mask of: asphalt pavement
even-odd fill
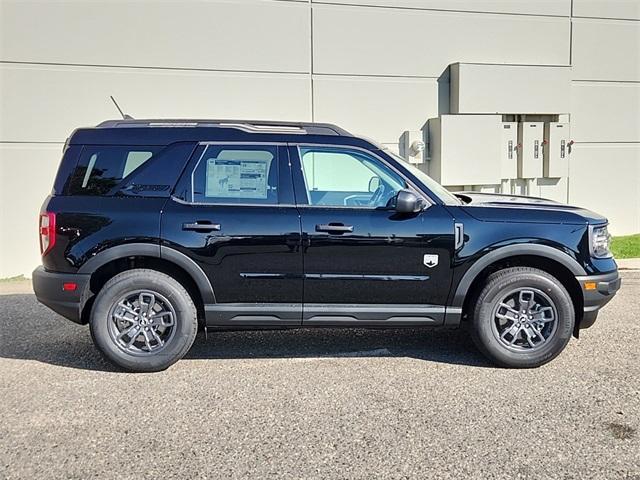
[[[117,371],[103,360],[92,344],[88,328],[72,324],[37,303],[33,295],[7,288],[0,299],[0,478],[15,479],[63,478],[182,479],[198,478],[387,479],[413,478],[640,479],[640,271],[625,271],[622,290],[602,312],[596,325],[571,341],[564,353],[550,364],[533,370],[509,370],[492,367],[476,350],[464,330],[306,330],[218,333],[199,336],[187,357],[163,373],[130,374]]]

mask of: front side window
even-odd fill
[[[107,195],[124,178],[136,170],[163,147],[154,146],[86,146],[83,150],[69,184],[69,195]]]
[[[300,154],[309,202],[310,205],[323,206],[358,207],[376,208],[388,206],[399,190],[403,189],[407,186],[402,178],[378,159],[360,151],[335,147],[300,147]]]
[[[277,187],[278,177],[277,147],[267,146],[240,146],[208,145],[192,173],[192,183],[193,201],[197,203],[244,204],[278,204],[278,191]]]
[[[387,154],[398,161],[417,178],[435,195],[446,205],[454,206],[461,205],[461,201],[454,195],[424,172],[420,170],[414,165],[410,164],[406,160],[389,150],[384,150]]]

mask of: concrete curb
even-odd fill
[[[33,290],[32,283],[30,279],[26,279],[22,280],[13,281],[5,282],[0,282],[0,295],[32,294],[33,294]]]
[[[619,269],[624,270],[640,270],[640,258],[631,258],[627,259],[616,259],[616,263],[618,264]]]

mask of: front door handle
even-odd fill
[[[221,229],[221,225],[217,223],[205,222],[200,222],[199,221],[192,223],[182,223],[182,230],[202,231],[203,232],[218,231]]]
[[[353,232],[353,226],[349,225],[340,224],[334,223],[327,224],[317,224],[315,228],[317,232],[341,233]]]

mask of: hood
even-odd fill
[[[601,224],[607,222],[606,218],[594,212],[578,207],[568,205],[552,200],[536,197],[473,192],[458,192],[454,194],[464,202],[463,209],[468,213],[479,220],[485,221],[506,222],[562,223],[569,224]]]

